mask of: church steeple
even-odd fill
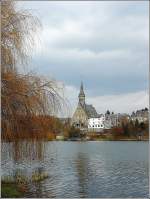
[[[80,91],[78,98],[79,96],[79,102],[83,107],[85,104],[85,96],[83,88],[83,82],[81,82]]]

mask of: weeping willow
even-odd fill
[[[33,74],[29,72],[26,74],[21,74],[19,69],[22,67],[26,67],[29,62],[35,42],[34,38],[41,27],[40,21],[26,10],[20,10],[16,7],[16,3],[13,1],[5,1],[7,0],[1,2],[1,127],[2,149],[1,153],[2,157],[2,171],[7,169],[6,176],[2,174],[2,177],[6,178],[10,177],[17,182],[18,186],[24,186],[16,180],[25,173],[27,177],[26,169],[33,160],[38,160],[38,166],[34,168],[33,172],[36,172],[36,178],[44,175],[43,172],[41,176],[41,168],[40,163],[44,161],[45,145],[43,141],[47,136],[47,131],[55,131],[55,124],[56,120],[54,116],[59,112],[66,103],[64,99],[60,94],[60,88],[56,81],[46,79]],[[18,174],[18,164],[24,165]],[[32,167],[30,169],[32,173]]]
[[[36,116],[43,115],[50,115],[55,113],[59,111],[64,103],[64,99],[60,95],[58,91],[58,84],[54,81],[45,79],[30,73],[26,74],[20,74],[18,71],[18,67],[22,67],[28,64],[28,61],[35,43],[34,39],[37,31],[42,27],[38,19],[31,14],[26,10],[20,10],[16,9],[16,3],[13,1],[2,1],[1,4],[2,9],[1,16],[1,59],[1,97],[2,129],[2,139],[6,140],[6,139],[10,140],[15,139],[21,137],[30,137],[31,133],[36,129],[36,133],[33,133],[34,137],[38,137],[36,135],[44,129],[41,119],[39,122],[38,128],[36,128],[37,124],[34,121]]]
[[[35,43],[35,34],[41,27],[41,25],[37,17],[33,16],[26,10],[20,10],[20,11],[16,9],[16,3],[13,1],[2,1],[1,4],[1,42],[2,68],[2,72],[9,71],[15,71],[17,63],[20,61],[21,64],[27,63],[28,57],[31,53],[33,49],[33,47]]]

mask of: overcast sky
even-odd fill
[[[43,27],[39,35],[40,43],[35,48],[32,63],[29,65],[39,74],[54,78],[65,85],[65,93],[69,100],[71,105],[71,114],[77,104],[78,100],[78,94],[81,80],[83,81],[86,97],[86,102],[94,105],[99,113],[103,113],[108,109],[115,112],[125,112],[129,113],[133,110],[139,109],[148,106],[148,53],[149,35],[148,2],[144,1],[97,1],[90,1],[82,2],[76,1],[64,2],[32,1],[22,2],[18,4],[23,8],[30,9],[30,12],[39,17]]]

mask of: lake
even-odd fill
[[[140,198],[148,197],[149,185],[149,178],[148,151],[149,143],[142,141],[92,141],[86,142],[52,141],[50,142],[45,142],[42,157],[37,159],[32,145],[30,150],[31,158],[24,154],[19,158],[12,149],[13,145],[12,143],[5,143],[5,147],[2,146],[2,175],[7,175],[12,173],[19,169],[27,175],[29,175],[35,169],[40,169],[47,172],[50,177],[43,181],[30,184],[30,191],[25,197],[34,197],[39,198],[44,197],[48,198],[52,197],[63,198],[72,197],[101,198],[127,198],[125,197]]]

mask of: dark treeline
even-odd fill
[[[144,123],[145,122],[141,122],[141,124],[137,119],[135,122],[131,121],[124,123],[123,121],[120,127],[116,127],[112,128],[112,133],[120,135],[129,136],[137,136],[142,133],[142,134],[146,134],[148,135],[149,128],[149,124],[148,121]]]

